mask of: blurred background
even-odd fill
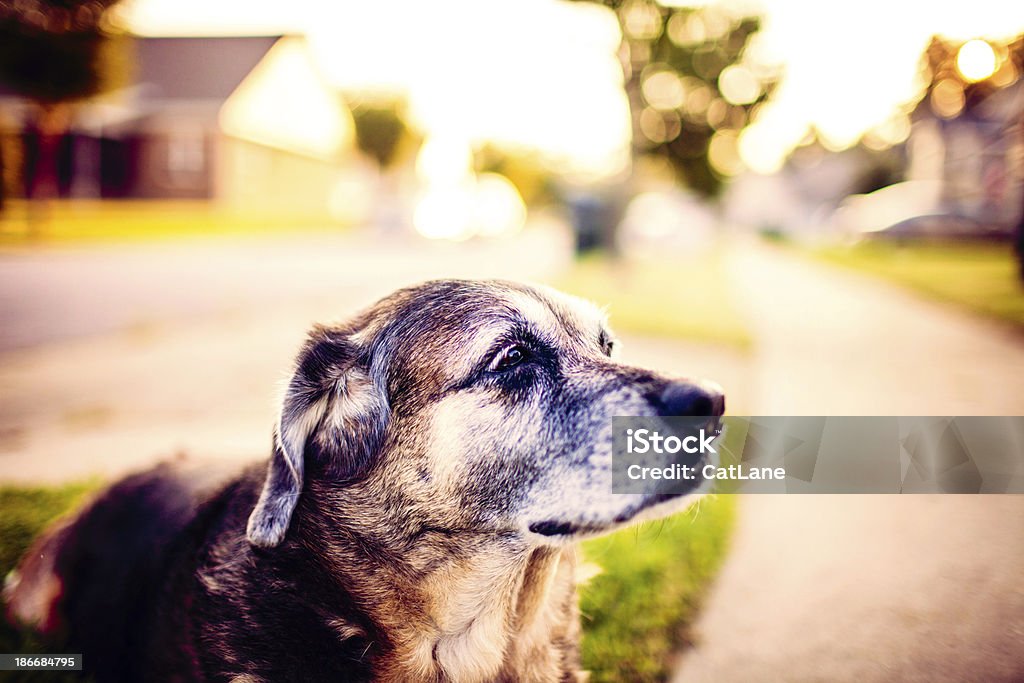
[[[1001,1],[823,3],[795,0],[669,1],[457,0],[388,3],[226,0],[0,0],[0,485],[0,520],[7,532],[4,572],[37,525],[101,480],[170,456],[247,460],[264,454],[274,417],[276,391],[309,324],[343,318],[398,286],[433,277],[504,277],[548,283],[607,305],[628,362],[716,380],[725,387],[731,414],[890,415],[1020,415],[1024,407],[1024,7]],[[594,551],[613,577],[586,594],[587,660],[598,680],[661,680],[681,671],[686,680],[885,680],[924,670],[930,679],[1013,680],[1024,675],[1017,642],[1024,632],[1024,588],[1012,568],[1024,565],[1024,507],[1018,498],[759,499],[717,502],[648,546],[617,537]],[[702,622],[689,628],[699,598],[732,547]],[[978,580],[972,617],[957,612],[963,583]],[[794,608],[809,585],[819,586],[820,612]],[[669,586],[683,572],[675,602],[657,597],[651,576]],[[758,640],[757,655],[737,656],[735,634]],[[871,588],[857,605],[843,596],[855,580]],[[778,588],[745,610],[767,574]]]

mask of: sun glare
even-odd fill
[[[526,206],[516,187],[506,177],[491,173],[475,174],[472,167],[472,150],[468,141],[455,136],[434,136],[427,139],[421,147],[416,162],[416,173],[423,187],[414,209],[413,222],[415,229],[426,238],[461,241],[477,235],[491,237],[515,233],[522,229],[526,220]]]
[[[503,176],[488,173],[477,177],[468,177],[457,183],[429,185],[419,198],[414,210],[413,223],[418,233],[427,238],[460,241],[476,236],[494,237],[513,234],[521,230],[525,225],[527,210],[524,202],[515,186]]]
[[[971,82],[977,82],[985,79],[992,75],[997,69],[997,58],[992,46],[986,41],[978,39],[967,41],[961,48],[958,53],[956,62],[958,70],[965,79]]]

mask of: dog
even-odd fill
[[[686,508],[700,493],[695,489],[682,494],[613,494],[611,485],[612,415],[723,415],[725,398],[719,388],[620,364],[604,314],[593,305],[555,290],[510,282],[443,280],[398,290],[344,324],[314,327],[302,347],[285,390],[269,460],[232,477],[171,462],[117,482],[77,515],[45,533],[28,552],[6,586],[10,615],[51,635],[63,634],[69,652],[83,652],[85,669],[99,681],[227,681],[238,683],[289,681],[584,681],[580,667],[574,541]]]

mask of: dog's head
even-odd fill
[[[686,505],[684,495],[612,493],[612,417],[669,415],[720,416],[725,408],[722,394],[709,385],[683,381],[614,361],[615,341],[602,313],[590,303],[547,289],[500,281],[435,281],[395,292],[346,325],[314,328],[300,353],[283,401],[275,447],[263,491],[248,523],[248,539],[258,546],[274,546],[284,538],[299,497],[311,481],[386,493],[381,499],[399,502],[409,527],[460,529],[518,535],[530,542],[549,543],[610,530],[649,509],[664,515]]]

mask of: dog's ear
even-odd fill
[[[348,335],[317,326],[310,334],[298,357],[295,371],[287,386],[275,435],[274,450],[260,497],[248,521],[247,535],[250,542],[260,547],[274,547],[283,540],[302,491],[308,465],[315,462],[318,470],[333,478],[344,480],[356,477],[365,470],[381,443],[387,422],[388,408],[384,392],[372,381],[358,345]]]

